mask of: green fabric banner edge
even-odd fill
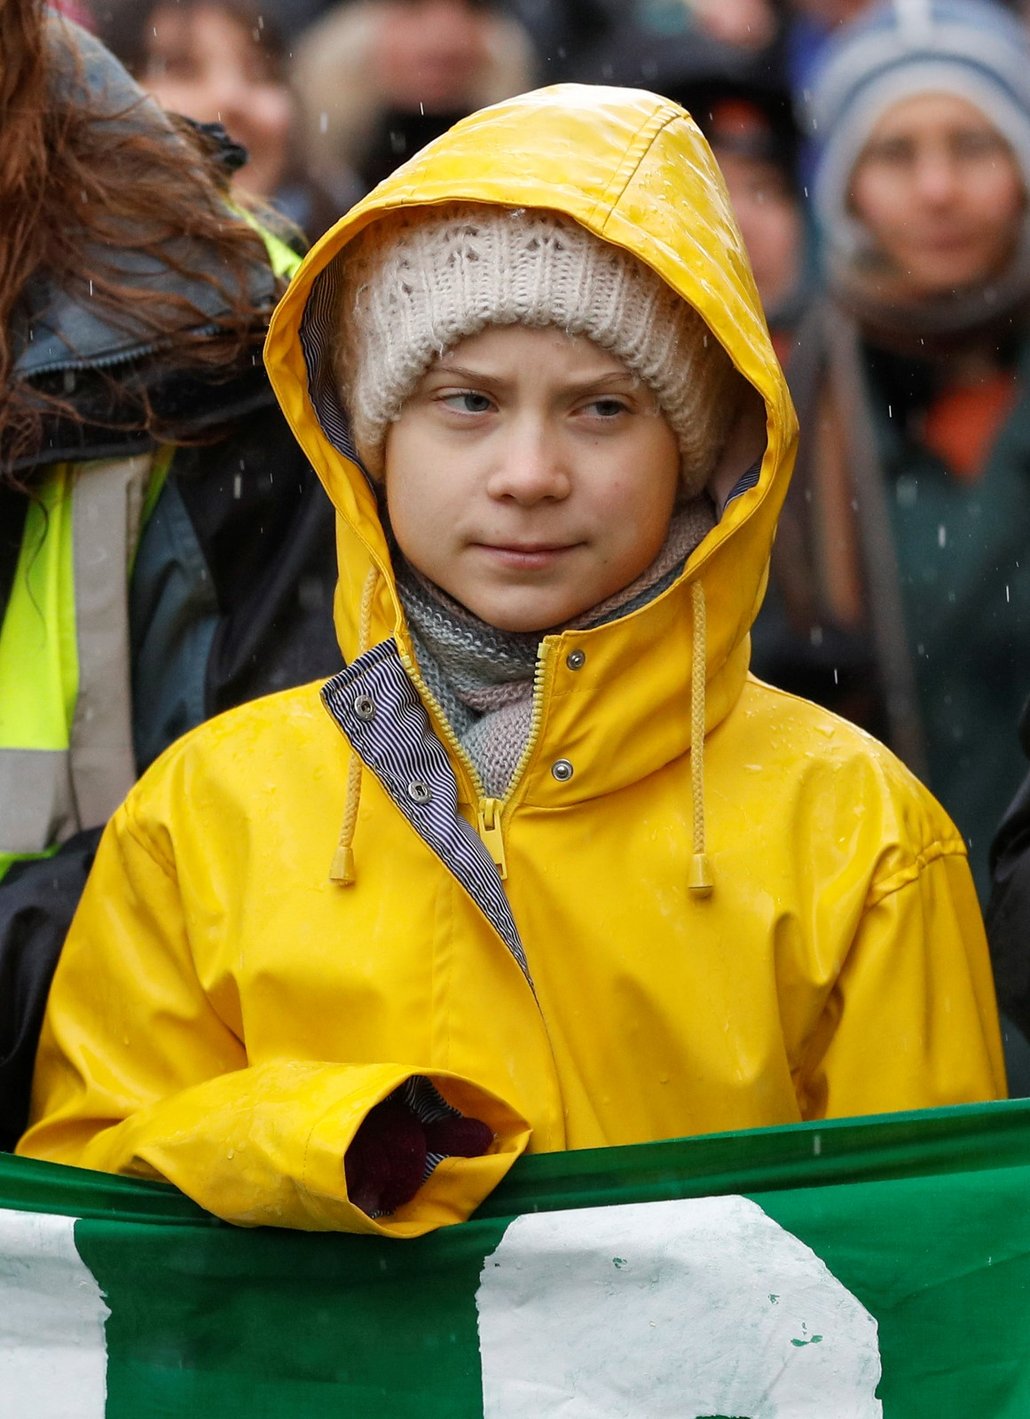
[[[475,1214],[482,1219],[605,1204],[617,1189],[620,1200],[650,1201],[731,1193],[758,1194],[777,1190],[1030,1165],[1030,1100],[1012,1100],[905,1113],[790,1125],[611,1148],[526,1156],[517,1162],[505,1180]],[[0,1153],[0,1207],[78,1217],[180,1225],[225,1226],[168,1184],[120,1177]]]

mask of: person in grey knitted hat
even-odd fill
[[[841,32],[813,78],[808,117],[818,149],[814,191],[825,273],[825,299],[800,333],[794,372],[802,427],[809,429],[781,530],[781,547],[807,548],[807,567],[795,558],[789,568],[807,603],[796,636],[847,637],[865,726],[883,737],[935,790],[969,840],[978,885],[985,890],[990,835],[1021,774],[1014,729],[1027,686],[1012,668],[1024,662],[1030,633],[1030,586],[1025,575],[1030,408],[1026,378],[1030,353],[1030,39],[1014,15],[987,0],[902,0],[876,8]]]

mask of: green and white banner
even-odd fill
[[[1025,1419],[1030,1413],[1030,1102],[1015,1102],[524,1159],[473,1221],[412,1242],[234,1229],[209,1218],[172,1189],[0,1156],[0,1414],[15,1419],[372,1419],[536,1419],[922,1419]]]

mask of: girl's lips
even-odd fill
[[[479,547],[493,561],[510,567],[524,569],[539,569],[548,567],[571,550],[574,544],[512,544],[506,545],[479,543]]]

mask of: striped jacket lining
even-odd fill
[[[365,765],[373,772],[400,811],[463,887],[507,945],[531,988],[532,982],[522,942],[494,864],[477,833],[458,811],[457,782],[444,746],[434,732],[422,702],[401,663],[396,643],[392,638],[377,645],[327,682],[322,691],[323,702]],[[356,713],[355,702],[362,701],[363,714]]]

